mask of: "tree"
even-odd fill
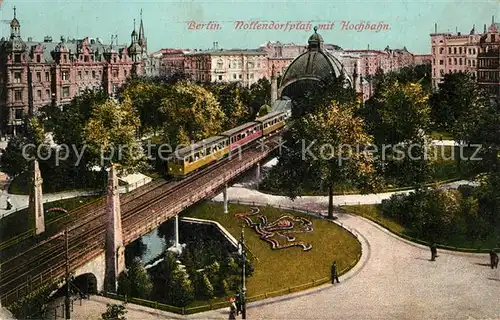
[[[180,82],[173,85],[170,89],[168,94],[161,101],[160,111],[165,115],[164,131],[167,141],[172,145],[185,144],[189,144],[193,141],[198,141],[220,133],[221,131],[225,116],[219,104],[214,96],[211,92],[199,85],[186,82]]]
[[[305,186],[312,187],[318,186],[324,190],[328,190],[329,198],[328,214],[329,218],[333,218],[333,189],[335,184],[349,183],[357,185],[363,190],[367,191],[375,187],[373,160],[371,154],[362,149],[371,143],[371,137],[365,132],[363,120],[353,114],[357,105],[351,104],[340,104],[334,101],[315,112],[306,114],[300,118],[295,119],[292,127],[287,135],[287,149],[279,158],[279,162],[276,167],[278,182],[291,198],[297,197]]]
[[[141,237],[131,243],[128,244],[125,249],[125,263],[126,265],[130,265],[136,257],[137,258],[142,258],[147,251],[147,245],[143,242],[143,238]]]
[[[123,273],[123,276],[120,276],[119,282],[119,286],[118,290],[119,294],[145,299],[149,298],[152,292],[153,286],[152,282],[146,270],[140,260],[136,258],[132,262],[129,267],[127,271]]]
[[[271,82],[266,78],[261,78],[255,83],[250,86],[250,90],[246,92],[249,93],[245,97],[246,104],[247,104],[251,114],[254,115],[260,110],[261,106],[266,105],[271,105]]]
[[[94,164],[104,167],[111,162],[121,164],[123,170],[133,170],[139,167],[144,162],[144,153],[141,146],[136,142],[136,133],[139,127],[140,121],[133,107],[130,99],[126,98],[120,103],[110,99],[102,103],[96,105],[93,109],[90,117],[84,128],[85,135],[88,146],[88,150],[93,153]]]
[[[28,162],[25,156],[23,156],[23,149],[28,143],[28,139],[24,136],[18,135],[11,138],[8,143],[6,149],[2,152],[1,157],[0,165],[1,171],[6,173],[12,177],[16,177],[22,173],[27,172],[28,168]]]
[[[257,114],[257,117],[261,117],[267,115],[272,109],[272,107],[268,105],[262,105]]]
[[[408,82],[404,83],[388,78],[381,83],[373,98],[366,102],[364,109],[361,111],[366,121],[369,132],[373,135],[377,144],[396,144],[400,142],[411,140],[420,135],[421,132],[426,132],[431,124],[430,119],[430,109],[428,105],[428,96],[425,92],[420,84]]]
[[[449,73],[444,75],[443,82],[439,84],[439,90],[431,97],[430,102],[432,110],[432,119],[435,123],[437,128],[449,132],[458,133],[457,130],[460,131],[462,120],[467,120],[469,113],[486,104],[486,96],[482,91],[472,75],[468,73],[459,72],[457,73]]]
[[[127,312],[124,305],[110,304],[108,302],[107,307],[107,311],[101,315],[102,320],[126,320],[126,316],[125,315]]]
[[[225,115],[225,119],[222,126],[224,131],[235,127],[247,121],[249,112],[248,108],[244,103],[243,98],[244,92],[249,89],[242,87],[240,83],[234,82],[232,83],[225,83],[221,84],[219,83],[211,84],[207,89],[212,92],[219,103],[222,111]]]
[[[120,96],[120,101],[122,102],[126,99],[130,99],[134,108],[136,111],[140,119],[140,130],[141,135],[148,132],[153,131],[154,133],[161,128],[165,120],[164,114],[159,111],[161,99],[167,94],[167,84],[157,83],[143,79],[135,79],[127,84]]]

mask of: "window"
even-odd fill
[[[37,82],[41,82],[41,73],[40,72],[36,72],[36,78]]]
[[[462,47],[460,47],[459,50],[459,54],[462,54]]]
[[[444,60],[440,60],[439,63],[441,65],[445,64],[444,63]]]
[[[112,72],[113,77],[117,78],[119,73],[118,74],[118,70],[114,69]]]
[[[78,71],[78,80],[82,80],[82,72],[80,71]]]
[[[219,75],[218,78],[220,80],[222,80],[222,75]]]
[[[452,61],[451,58],[448,58],[448,64],[451,64]]]
[[[14,100],[17,101],[21,101],[22,99],[22,90],[15,90],[14,95]]]
[[[462,65],[462,58],[459,58],[459,65]]]
[[[49,72],[45,72],[45,81],[48,81],[46,82],[50,81],[50,76]]]
[[[116,62],[117,64],[117,58],[115,56],[113,60],[115,64]]]
[[[21,81],[22,73],[20,72],[14,72],[14,83],[20,83]]]
[[[51,94],[49,89],[46,89],[45,94],[46,92],[46,98],[49,99],[51,98]]]
[[[67,62],[67,55],[65,54],[63,54],[63,61],[66,62]]]
[[[242,74],[239,74],[239,79],[242,79]]]
[[[96,72],[94,71],[92,71],[92,78],[95,79],[96,77]]]
[[[67,71],[62,71],[62,80],[66,81],[69,80],[69,72]]]
[[[128,74],[127,70],[124,70],[124,76],[127,77],[128,75]]]
[[[89,71],[85,71],[85,78],[88,79],[89,77]]]
[[[15,109],[15,120],[22,120],[23,116],[23,109]]]
[[[63,89],[62,94],[63,97],[69,97],[69,87],[67,86],[62,88]]]
[[[39,63],[41,62],[41,58],[40,54],[37,54],[36,57],[36,62]]]
[[[38,100],[42,100],[42,91],[41,90],[37,90],[37,94]]]
[[[456,54],[457,54],[457,49],[455,46],[453,49],[453,53]]]
[[[87,62],[89,62],[89,56],[87,55],[84,56],[84,61]]]
[[[451,54],[452,51],[450,46],[448,49],[448,54]]]
[[[14,62],[17,63],[21,63],[21,54],[15,54],[14,57]]]
[[[233,79],[236,79],[236,74],[233,74]]]

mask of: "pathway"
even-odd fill
[[[500,269],[491,269],[488,264],[490,257],[486,254],[471,254],[440,250],[435,262],[429,261],[430,255],[428,248],[399,238],[376,224],[364,218],[340,213],[337,221],[354,230],[360,237],[363,252],[361,260],[356,266],[340,279],[341,283],[335,286],[327,285],[290,295],[259,301],[248,305],[247,318],[253,319],[398,319],[500,319]],[[292,202],[284,197],[265,195],[254,190],[238,187],[228,189],[229,199],[249,202],[256,201],[291,206]],[[128,319],[149,319],[153,314],[155,319],[172,319],[173,315],[147,308],[129,305]],[[301,197],[292,204],[303,209],[314,208],[321,211],[326,211],[327,202],[323,201],[322,197]],[[225,308],[185,317],[189,319],[228,319],[228,308]],[[377,195],[380,198],[359,196],[337,196],[337,203],[351,197],[354,202],[371,203],[388,196]],[[103,304],[99,307],[93,302],[83,309],[85,314],[103,312]],[[220,202],[221,195],[214,198]]]

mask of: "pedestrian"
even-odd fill
[[[235,303],[236,307],[236,315],[239,315],[242,311],[242,304],[241,297],[240,293],[237,293],[236,295],[236,299]]]
[[[490,264],[492,269],[494,268],[498,268],[499,258],[496,252],[492,249],[490,252]]]
[[[334,261],[331,268],[331,280],[333,285],[335,282],[336,279],[337,283],[339,283],[338,273],[337,270],[337,266],[336,261]]]
[[[230,301],[230,305],[229,320],[235,320],[236,318],[236,310],[237,310],[235,302],[235,298],[233,297],[231,297],[229,301]]]
[[[435,259],[437,256],[437,247],[435,243],[433,241],[430,246],[431,254],[431,261],[435,261]]]
[[[6,210],[10,210],[12,207],[11,200],[10,202],[10,197],[7,197],[6,202]]]

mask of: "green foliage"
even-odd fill
[[[23,147],[29,143],[27,138],[25,136],[17,135],[10,139],[5,150],[0,157],[0,165],[1,171],[6,173],[12,177],[17,177],[22,173],[28,171],[28,163],[27,159],[23,155]]]
[[[107,307],[107,311],[101,315],[101,319],[104,320],[126,320],[126,316],[127,310],[126,310],[124,305],[110,304],[108,302]]]
[[[95,105],[89,118],[84,128],[84,132],[89,151],[92,155],[92,164],[100,166],[105,166],[111,163],[118,163],[122,165],[121,169],[127,171],[133,171],[139,167],[144,161],[144,156],[142,148],[136,143],[136,133],[139,127],[140,120],[132,106],[132,101],[126,98],[120,103],[110,99],[102,103]],[[103,163],[102,154],[110,158],[110,163]]]
[[[224,120],[224,114],[219,103],[211,92],[199,85],[186,82],[174,84],[169,90],[168,95],[164,96],[161,102],[160,110],[166,117],[164,125],[164,131],[165,137],[171,145],[188,144],[192,141],[199,141],[217,134],[221,132]]]
[[[125,295],[138,298],[147,299],[149,298],[151,294],[153,289],[153,285],[148,273],[139,259],[134,259],[126,271],[120,275],[118,283],[118,294]]]
[[[127,266],[132,264],[135,259],[138,258],[142,258],[147,251],[147,245],[143,242],[143,238],[142,237],[128,244],[125,249],[125,263]]]
[[[391,196],[389,200],[382,200],[381,211],[384,217],[392,219],[406,228],[409,235],[425,240],[445,243],[459,238],[468,239],[486,239],[495,233],[499,236],[496,223],[484,205],[489,197],[484,194],[484,187],[473,189],[468,187],[457,190],[429,189],[420,189],[407,195],[400,194]]]
[[[244,100],[247,95],[248,97],[248,88],[243,87],[240,83],[235,82],[231,83],[215,83],[205,84],[205,86],[209,91],[213,93],[221,108],[225,116],[224,121],[222,126],[223,130],[228,130],[242,124],[248,120],[248,115],[250,111]]]
[[[28,295],[24,297],[10,305],[9,304],[9,309],[16,318],[17,319],[38,319],[43,318],[47,309],[47,305],[50,301],[50,294],[59,288],[59,283],[55,281],[53,282],[38,288],[34,288]]]
[[[168,92],[167,86],[144,79],[135,79],[127,83],[120,95],[120,100],[130,99],[134,108],[139,116],[141,125],[139,130],[142,134],[147,133],[152,131],[155,132],[161,128],[166,119],[165,115],[159,110],[161,100]]]
[[[486,96],[482,91],[474,78],[468,73],[459,72],[457,73],[449,73],[444,75],[443,82],[439,84],[439,90],[433,94],[430,100],[432,120],[435,124],[436,129],[442,130],[455,133],[460,133],[464,121],[467,122],[471,112],[478,108],[482,108],[486,103]]]
[[[257,117],[261,117],[267,115],[272,109],[272,107],[266,104],[261,106],[257,115]]]
[[[295,114],[293,124],[289,131],[285,134],[286,148],[279,157],[279,163],[273,169],[279,188],[292,198],[301,194],[303,190],[315,185],[323,190],[329,190],[330,203],[329,208],[329,216],[333,215],[333,206],[332,201],[334,185],[350,183],[358,186],[364,191],[370,191],[377,187],[378,183],[374,174],[373,159],[369,153],[363,151],[363,147],[371,144],[371,138],[365,131],[363,120],[354,114],[358,107],[350,90],[342,87],[342,81],[331,83],[337,90],[330,88],[320,95],[317,91],[314,95],[307,94],[302,101],[302,109]],[[345,102],[341,104],[335,100],[336,95]],[[308,101],[312,104],[307,104],[303,102]]]

